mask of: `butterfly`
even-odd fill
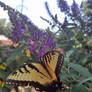
[[[65,53],[63,49],[57,48],[55,49],[54,49],[50,51],[49,51],[44,55],[42,56],[44,57],[41,57],[39,62],[37,63],[33,62],[35,63],[27,63],[22,66],[18,69],[9,75],[6,80],[6,84],[10,85],[23,86],[34,86],[37,90],[39,87],[39,91],[51,92],[55,92],[59,89],[57,88],[62,89],[62,80],[61,82],[59,78],[59,74],[61,70],[61,69],[64,59]]]

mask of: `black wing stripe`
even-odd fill
[[[50,51],[46,53],[43,57],[44,59],[47,55],[49,62],[51,59],[51,55],[52,51]]]
[[[27,70],[26,65],[22,67],[24,68],[26,72],[31,73],[29,72],[31,71]]]
[[[64,60],[64,56],[61,54],[59,54],[59,55],[56,67],[55,72],[56,76],[58,77],[59,74],[61,70],[62,65]]]
[[[28,64],[28,68],[29,67],[36,70],[36,71],[40,73],[40,72],[34,65],[30,64]]]
[[[48,77],[46,75],[39,71],[40,70],[33,65],[32,64],[28,64],[28,68],[29,67],[36,70],[38,72],[46,77]],[[46,70],[44,66],[43,68]],[[42,65],[42,64],[41,63],[41,65]],[[47,71],[47,73],[48,73],[48,72]]]
[[[24,73],[21,69],[20,67],[19,71],[20,73]]]
[[[49,62],[50,62],[50,58],[49,55],[46,55],[46,57],[47,57]]]
[[[27,69],[26,65],[31,69],[33,69],[39,73],[45,76],[46,78],[47,76],[42,73],[42,71],[41,73],[39,69],[34,66],[34,65],[30,63],[31,64],[26,64],[20,67],[21,68],[16,71],[12,73],[12,75],[16,75],[18,70],[20,73],[26,73],[24,72],[29,73],[31,72]],[[23,69],[24,69],[24,70],[23,71]]]
[[[42,57],[40,58],[41,64],[46,71],[49,75],[51,77],[52,79],[52,77],[44,63],[44,61],[45,59],[47,63],[47,59],[45,58],[44,57],[46,56]]]
[[[45,55],[44,60],[46,62],[48,62],[48,59]]]

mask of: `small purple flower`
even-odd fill
[[[38,51],[38,55],[41,56],[43,56],[46,52],[45,53],[44,49],[42,49]]]
[[[66,0],[57,0],[58,4],[59,9],[60,7],[61,12],[63,12],[68,13],[70,9],[69,5],[67,4]]]
[[[29,43],[29,49],[32,55],[33,53],[34,55],[34,51],[35,52],[37,47],[37,43],[34,41],[30,40]]]
[[[16,29],[16,27],[13,27],[12,30],[12,38],[14,42],[15,40],[15,42],[21,39],[22,39],[23,35],[23,31],[19,26],[18,28],[19,24]]]
[[[73,0],[73,3],[71,7],[72,12],[72,16],[75,17],[79,16],[77,15],[80,14],[80,10],[77,3],[76,4],[75,0]]]
[[[12,39],[13,39],[13,41],[15,41],[15,42],[18,40],[18,37],[17,37],[17,32],[15,31],[12,32]],[[14,29],[13,29],[14,30]]]

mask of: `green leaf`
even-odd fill
[[[86,82],[91,80],[92,82],[92,77],[90,77],[86,79],[81,81],[79,84],[80,85],[81,85]]]
[[[88,91],[85,87],[81,85],[82,86],[76,85],[75,84],[72,88],[71,92],[88,92]]]
[[[88,87],[88,88],[92,88],[92,81],[90,81],[86,83]]]
[[[69,66],[70,67],[83,76],[87,78],[92,76],[92,75],[88,70],[87,68],[83,67],[83,66],[78,64],[70,63]]]
[[[60,76],[60,80],[66,80],[68,77],[68,75],[66,74],[61,74]]]
[[[92,71],[92,62],[88,64],[87,67],[91,69]]]
[[[7,75],[5,74],[7,73],[1,70],[0,71],[0,77],[4,79],[5,79]]]
[[[66,32],[69,39],[70,39],[74,36],[74,32],[70,30],[69,30]]]
[[[0,87],[0,92],[10,92],[10,89],[6,87]]]
[[[83,41],[84,39],[84,35],[82,31],[79,31],[76,36],[77,40],[79,41]]]
[[[0,87],[0,92],[4,92],[2,90],[2,87]]]
[[[13,60],[15,60],[16,56],[20,56],[21,55],[21,51],[25,48],[24,47],[24,46],[17,48],[16,48],[13,53],[11,57],[9,57],[6,61],[6,62],[8,66],[11,62],[12,63]]]

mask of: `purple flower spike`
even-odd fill
[[[78,5],[75,1],[76,0],[73,0],[73,3],[71,7],[72,12],[72,16],[74,17],[78,17],[76,16],[81,13],[80,12]]]
[[[20,28],[20,30],[15,29],[17,28],[15,27],[11,29],[13,30],[12,33],[12,38],[14,42],[15,40],[15,42],[19,40],[23,37],[23,34]]]
[[[63,12],[68,13],[70,9],[70,8],[67,3],[66,0],[57,0],[58,4],[59,9],[60,7],[61,12]]]

